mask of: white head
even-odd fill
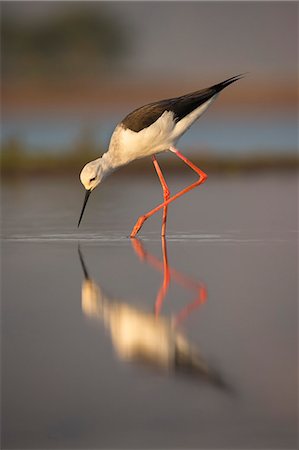
[[[82,183],[86,190],[85,198],[78,223],[78,227],[79,227],[86,205],[91,192],[95,189],[102,180],[104,176],[107,171],[104,166],[102,157],[92,161],[85,165],[80,174],[80,179]]]
[[[103,170],[101,158],[99,158],[86,164],[83,168],[80,174],[80,178],[81,182],[85,188],[86,190],[91,191],[100,183],[103,177]]]

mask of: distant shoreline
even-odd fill
[[[33,175],[38,176],[50,176],[62,174],[71,174],[78,173],[87,162],[98,157],[100,153],[91,151],[69,152],[64,152],[59,155],[41,154],[32,154],[21,151],[9,150],[7,149],[1,153],[1,173],[3,178],[12,177],[24,177]],[[243,173],[267,171],[285,172],[290,171],[294,172],[299,170],[299,156],[294,153],[281,156],[283,155],[272,154],[262,155],[222,156],[209,156],[203,155],[199,157],[192,158],[193,162],[207,172],[211,172],[219,174],[231,175]],[[119,175],[129,176],[133,173],[139,175],[146,176],[150,174],[152,169],[150,157],[136,161],[118,170]],[[165,159],[161,158],[161,166],[170,174],[175,173],[179,170],[181,174],[187,173],[182,166],[181,162],[173,158],[167,158],[167,164]]]

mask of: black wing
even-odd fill
[[[184,117],[203,104],[232,83],[243,77],[243,75],[237,75],[211,87],[178,97],[155,102],[148,104],[137,109],[132,112],[123,119],[122,124],[124,128],[128,128],[133,131],[138,132],[145,128],[149,127],[153,123],[166,111],[172,111],[174,114],[174,118],[176,122],[181,121]]]

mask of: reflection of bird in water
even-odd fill
[[[211,369],[200,355],[196,347],[187,340],[183,333],[178,330],[178,325],[194,308],[203,302],[202,289],[198,299],[192,303],[191,308],[186,308],[174,318],[161,317],[159,313],[154,314],[145,312],[123,301],[111,298],[106,295],[98,284],[89,277],[80,248],[79,254],[85,278],[82,284],[82,310],[84,314],[95,319],[102,320],[110,331],[113,344],[120,358],[127,361],[141,362],[157,368],[178,373],[188,373],[204,378],[217,385],[225,387],[218,374]],[[146,252],[138,240],[138,247],[145,257],[149,257],[155,263],[160,261]],[[176,271],[175,275],[190,284],[190,280]],[[161,303],[161,296],[158,292],[158,299]],[[164,261],[166,249],[164,241]]]
[[[240,79],[242,75],[237,75],[212,86],[189,94],[174,98],[155,102],[137,109],[129,114],[115,129],[111,138],[108,151],[101,157],[85,165],[80,174],[81,181],[85,188],[85,197],[78,224],[79,227],[90,194],[101,182],[106,176],[118,168],[140,158],[152,156],[153,163],[163,189],[164,202],[145,214],[139,217],[131,233],[131,237],[135,237],[145,221],[163,207],[163,215],[161,235],[164,236],[166,231],[167,205],[207,180],[207,175],[198,167],[190,161],[176,148],[176,144],[179,139],[190,127],[207,109],[223,89]],[[171,197],[170,192],[155,155],[168,150],[171,151],[192,169],[198,176],[198,180]]]

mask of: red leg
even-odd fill
[[[164,202],[168,200],[170,197],[170,191],[164,177],[155,155],[152,156],[153,163],[157,173],[162,186],[164,198]],[[162,225],[161,236],[165,236],[166,226],[168,205],[164,206],[163,212]]]
[[[175,148],[170,146],[170,150],[176,154],[180,158],[191,168],[196,172],[199,176],[198,180],[182,190],[150,211],[142,216],[140,216],[135,225],[131,233],[131,237],[135,237],[138,232],[142,226],[145,221],[146,220],[158,211],[189,191],[193,189],[206,181],[207,175],[200,169],[194,164],[190,161]]]

